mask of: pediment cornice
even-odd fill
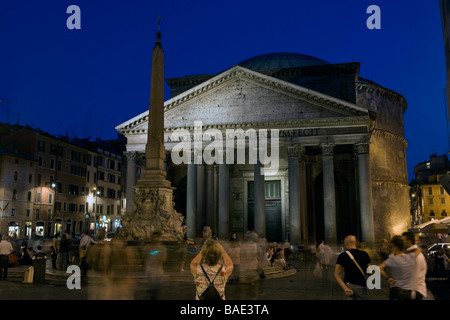
[[[232,123],[213,125],[204,125],[201,130],[216,129],[223,131],[240,129],[245,130],[252,128],[256,130],[263,129],[274,129],[315,128],[322,128],[331,127],[335,128],[340,127],[368,127],[370,122],[368,116],[356,116],[354,117],[324,118],[314,119],[305,119],[282,121],[270,121],[254,123]],[[144,127],[139,129],[137,128],[124,129],[120,132],[126,135],[141,135],[147,133],[147,128]],[[164,131],[165,134],[170,134],[176,130],[186,130],[191,131],[195,129],[194,126],[185,126],[181,127],[166,127]]]
[[[292,97],[336,112],[342,115],[344,118],[366,116],[368,115],[368,110],[349,102],[281,80],[273,77],[250,70],[240,66],[235,66],[218,75],[168,100],[164,104],[164,109],[165,113],[175,112],[178,107],[207,93],[222,87],[230,82],[238,79],[245,80]],[[138,127],[147,122],[148,118],[148,111],[146,111],[116,127],[116,130],[122,133],[137,130]],[[329,119],[314,119],[312,120],[298,120],[301,121],[329,121]]]

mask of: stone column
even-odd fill
[[[358,180],[359,192],[360,208],[362,239],[372,246],[374,243],[374,226],[373,215],[372,192],[371,175],[370,171],[369,152],[369,143],[367,142],[356,143],[355,147],[358,157]]]
[[[198,164],[197,167],[197,204],[196,227],[196,233],[197,235],[201,233],[205,224],[204,214],[205,212],[205,204],[204,206],[205,200],[205,165],[203,164]]]
[[[301,229],[302,231],[301,208],[301,190],[300,164],[299,162],[301,157],[303,162],[304,154],[304,146],[303,148],[297,145],[293,145],[287,147],[288,155],[288,164],[289,186],[289,228],[290,242],[297,244],[301,243],[302,238]]]
[[[230,197],[230,180],[229,165],[225,164],[219,164],[219,180],[218,209],[219,213],[218,218],[219,218],[218,225],[218,237],[221,239],[228,239],[230,230],[229,221]]]
[[[213,165],[208,165],[206,169],[206,194],[206,225],[210,227],[213,231],[215,230],[214,225],[214,212],[213,208],[214,202],[214,176]]]
[[[135,196],[135,192],[134,188],[136,184],[137,178],[136,152],[127,152],[125,153],[127,164],[126,187],[126,212],[130,212],[132,209]]]
[[[196,219],[197,211],[197,165],[192,162],[187,165],[187,186],[186,209],[186,226],[187,224],[186,236],[190,238],[195,238],[197,231],[197,217]]]
[[[219,220],[218,213],[218,203],[219,178],[218,165],[214,163],[213,167],[214,175],[214,188],[213,192],[214,196],[213,207],[213,213],[214,219],[213,219],[215,226],[215,232],[218,233],[218,224]]]
[[[254,220],[255,231],[261,239],[266,237],[266,223],[265,200],[265,191],[264,176],[261,172],[261,168],[264,166],[258,160],[254,167]]]
[[[321,145],[322,150],[323,172],[323,181],[324,203],[324,214],[325,236],[325,240],[330,243],[334,244],[337,242],[336,217],[335,191],[334,168],[334,158],[333,154],[334,144],[327,143]]]

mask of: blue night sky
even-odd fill
[[[160,15],[165,57],[165,78],[197,74],[216,74],[248,58],[261,54],[275,52],[293,52],[311,55],[332,63],[361,62],[360,75],[405,96],[408,103],[405,119],[409,179],[413,178],[413,166],[428,159],[431,153],[443,154],[448,151],[446,117],[444,99],[445,77],[445,57],[439,6],[439,1],[383,0],[304,1],[300,0],[221,1],[167,0],[124,0],[0,0],[0,100],[0,122],[16,123],[19,115],[19,124],[27,124],[53,134],[67,134],[71,136],[111,139],[117,137],[116,126],[147,110],[149,101],[151,62],[157,24],[154,20]],[[81,8],[81,30],[70,30],[66,27],[67,7],[74,4]],[[374,4],[381,8],[381,30],[370,30],[366,27],[367,7]],[[166,85],[166,99],[170,95]]]

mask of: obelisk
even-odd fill
[[[183,216],[173,208],[173,189],[170,182],[166,178],[166,173],[164,169],[165,152],[164,139],[164,57],[161,42],[161,34],[158,25],[157,39],[153,50],[150,95],[150,101],[148,117],[148,131],[146,147],[146,162],[143,176],[137,183],[135,187],[135,199],[132,210],[123,216],[123,226],[119,237],[131,240],[150,240],[152,235],[156,231],[161,232],[161,240],[170,241],[178,241],[183,239],[186,229]]]

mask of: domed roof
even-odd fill
[[[272,53],[259,55],[246,60],[236,64],[254,71],[271,70],[311,66],[325,65],[330,63],[325,61],[308,55],[293,53],[280,52],[278,53]]]

